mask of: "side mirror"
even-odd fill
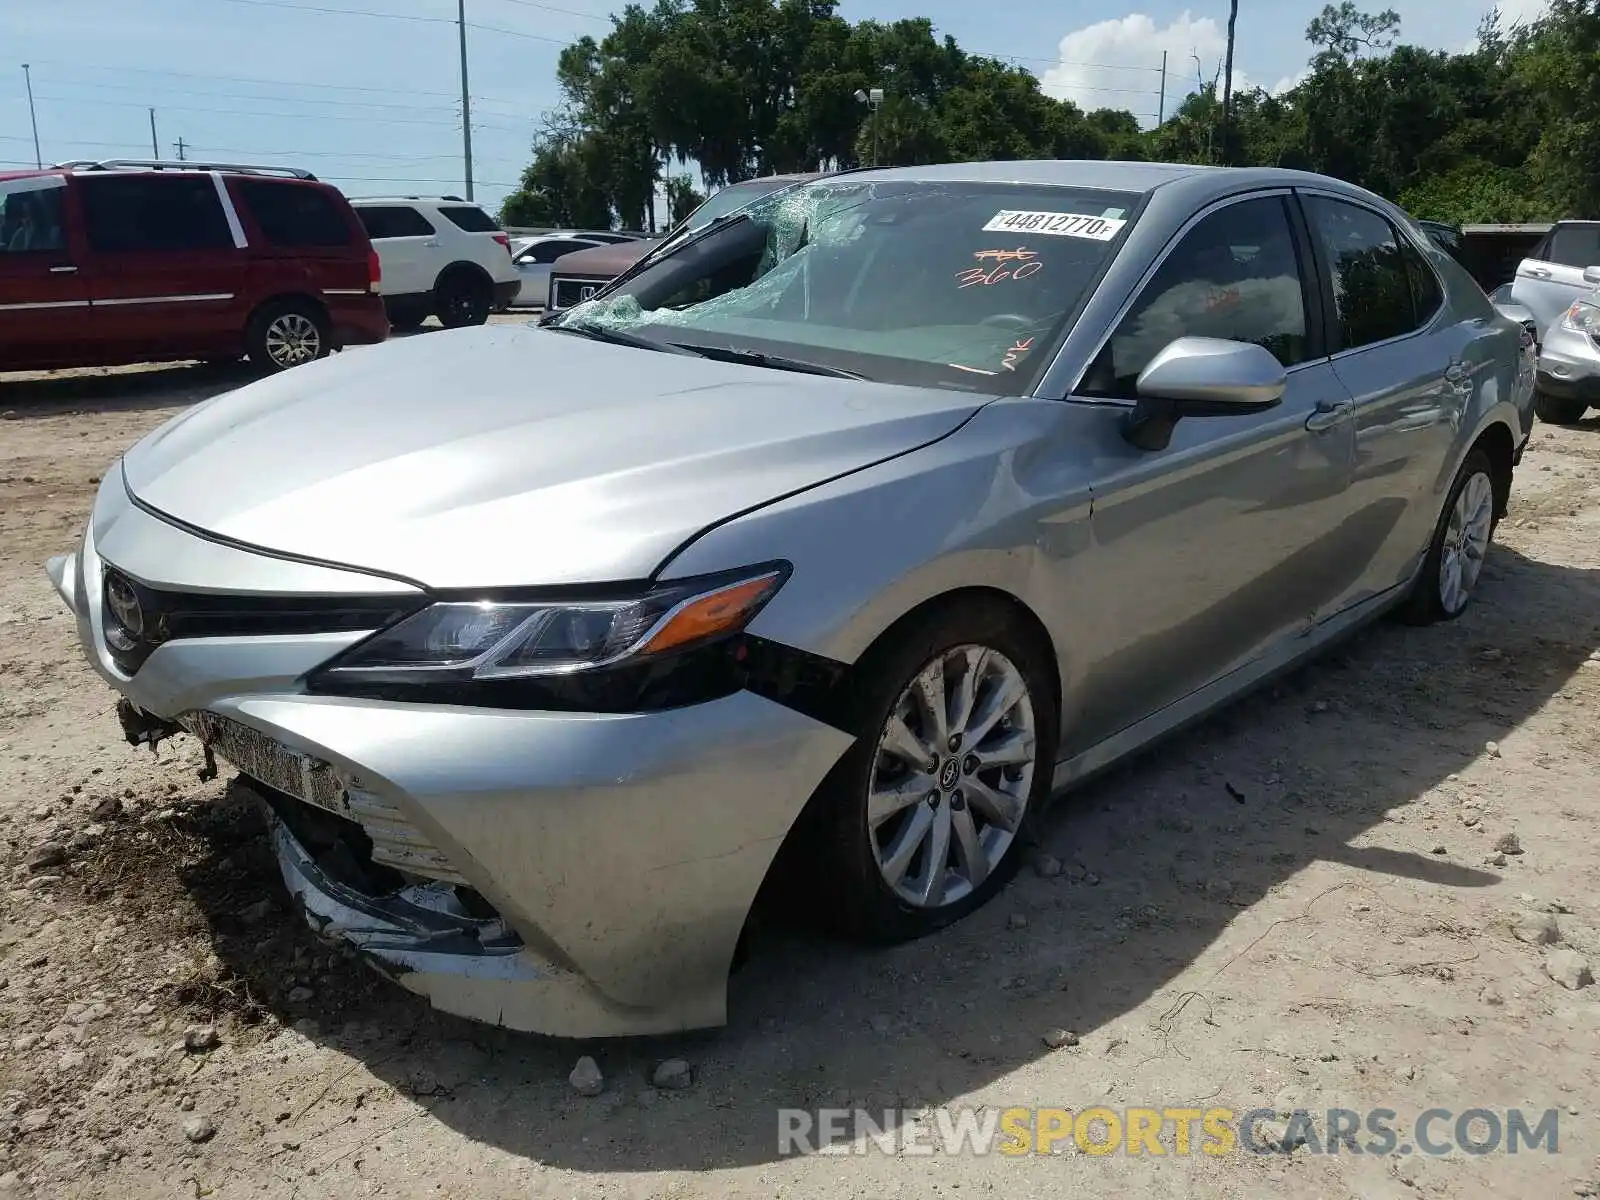
[[[1280,403],[1287,383],[1286,369],[1269,351],[1253,343],[1202,337],[1180,337],[1167,345],[1151,359],[1136,381],[1138,400],[1124,432],[1130,443],[1144,450],[1166,449],[1177,421],[1185,417],[1234,416],[1266,411]]]
[[[1584,282],[1592,285],[1600,285],[1600,265],[1591,265],[1583,270],[1583,278]]]

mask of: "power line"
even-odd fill
[[[381,94],[437,97],[452,100],[456,98],[456,93],[429,91],[413,88],[384,88],[339,84],[318,83],[299,80],[258,78],[119,66],[105,66],[57,60],[40,60],[44,65],[69,67],[74,69],[192,79],[211,80],[222,82],[366,92]]]
[[[162,86],[162,93],[167,94],[250,101],[263,101],[352,108],[371,108],[421,112],[439,112],[443,105],[414,105],[358,100],[341,100],[310,97],[213,91],[204,91]],[[48,81],[53,85],[65,85],[74,87],[134,91],[146,96],[152,90],[148,86],[89,82],[54,76]],[[510,100],[493,100],[494,103],[511,104]],[[506,113],[490,115],[514,116],[516,114]],[[485,98],[474,97],[475,102]]]
[[[276,112],[251,109],[231,109],[175,105],[163,105],[164,110],[225,115],[252,116],[302,120],[313,116],[318,120],[331,120],[350,121],[371,124],[386,124],[455,129],[456,121],[428,121],[387,117],[367,117],[339,114],[317,114]],[[145,105],[141,103],[93,98],[79,98],[40,94],[39,99],[61,103],[144,109]]]
[[[456,25],[455,21],[448,18],[381,11],[345,9],[295,3],[285,0],[222,0],[226,3],[322,14],[408,21],[418,23]],[[567,45],[574,39],[546,36],[468,21],[468,27],[487,32],[563,46]]]

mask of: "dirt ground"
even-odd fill
[[[239,371],[183,366],[0,379],[0,1169],[0,1196],[233,1197],[961,1197],[1520,1197],[1600,1194],[1600,987],[1567,988],[1547,974],[1548,936],[1600,969],[1600,423],[1536,430],[1476,603],[1459,623],[1419,631],[1384,622],[1308,668],[1082,791],[1058,809],[1047,838],[1061,874],[1026,871],[993,905],[941,936],[887,952],[862,952],[797,934],[772,934],[733,980],[729,1027],[697,1036],[577,1046],[451,1020],[316,941],[291,917],[258,820],[229,777],[202,782],[192,743],[137,753],[120,741],[110,693],[83,663],[71,623],[42,573],[44,558],[75,546],[99,477],[132,441],[185,406],[246,379]],[[779,1107],[941,1110],[981,1105],[1393,1110],[1404,1142],[1426,1108],[1559,1110],[1558,1152],[1423,1155],[1339,1153],[994,1156],[778,1154]],[[567,1080],[580,1053],[597,1058],[606,1089],[586,1099]],[[668,1056],[691,1063],[692,1087],[656,1090],[651,1071]],[[1077,1044],[1047,1048],[1050,1029],[1074,1031]]]

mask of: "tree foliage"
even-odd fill
[[[1134,159],[1295,167],[1339,176],[1396,200],[1419,216],[1458,221],[1514,221],[1600,214],[1600,0],[1553,0],[1542,19],[1509,28],[1491,14],[1470,51],[1448,54],[1403,43],[1395,11],[1365,12],[1349,0],[1327,5],[1307,26],[1309,66],[1297,85],[1276,96],[1257,89],[1232,94],[1226,121],[1216,75],[1200,84],[1158,128],[1144,130],[1129,111],[1084,111],[1045,92],[1031,72],[966,51],[924,19],[849,22],[836,13],[836,0],[658,0],[653,9],[629,4],[602,39],[584,37],[562,51],[557,72],[563,103],[533,146],[533,160],[501,212],[507,224],[646,227],[653,216],[651,198],[664,183],[671,220],[680,219],[710,189],[759,175],[882,164],[1025,158]],[[882,87],[881,105],[864,104],[856,93]],[[684,171],[697,165],[703,189]]]

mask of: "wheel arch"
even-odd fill
[[[482,265],[470,260],[455,260],[441,269],[435,279],[431,291],[436,294],[448,281],[463,277],[472,279],[492,292],[494,281],[490,274]]]
[[[1468,449],[1468,455],[1474,449],[1481,449],[1489,459],[1492,467],[1491,481],[1494,487],[1496,518],[1503,518],[1507,511],[1512,480],[1515,455],[1515,439],[1509,426],[1497,419],[1485,427]]]
[[[246,329],[250,328],[266,310],[274,306],[289,304],[304,304],[317,312],[325,323],[331,324],[331,318],[327,305],[320,297],[309,291],[296,290],[275,293],[259,301],[251,310],[246,322]]]

